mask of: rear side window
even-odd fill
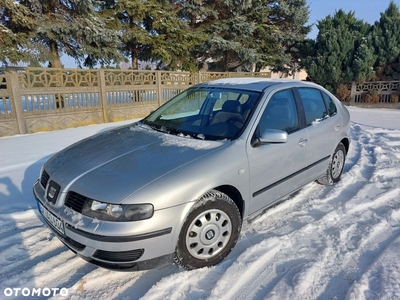
[[[323,92],[324,93],[322,93],[327,105],[329,113],[329,116],[332,116],[336,114],[337,112],[337,108],[333,100],[327,94]]]
[[[307,125],[311,125],[315,121],[319,121],[323,119],[328,116],[328,112],[323,98],[321,93],[318,89],[310,88],[299,88],[298,91],[300,95],[304,108],[305,112]]]

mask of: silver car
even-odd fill
[[[39,210],[51,231],[69,248],[87,261],[106,268],[120,270],[143,270],[175,262],[188,270],[217,264],[228,255],[237,242],[243,221],[253,217],[315,179],[321,184],[330,185],[340,180],[349,146],[350,114],[338,99],[322,87],[312,83],[290,80],[272,80],[252,78],[218,80],[194,86],[175,97],[141,121],[89,137],[57,153],[44,164],[39,178],[33,186]]]

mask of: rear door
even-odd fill
[[[342,123],[340,116],[337,113],[336,107],[334,103],[327,94],[316,88],[307,87],[303,88],[297,88],[297,94],[300,98],[304,108],[306,123],[306,127],[308,134],[307,171],[305,175],[305,181],[311,181],[325,172],[329,163],[332,154],[340,138],[340,130]]]

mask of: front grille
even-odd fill
[[[97,250],[92,257],[106,261],[113,262],[130,262],[138,260],[143,254],[144,253],[144,249],[138,249],[134,250],[119,252],[114,252],[101,250]]]
[[[41,182],[42,187],[46,188],[48,181],[50,177],[48,173],[44,170],[43,169],[42,175],[40,179],[40,184]]]
[[[66,195],[65,206],[66,206],[72,209],[77,212],[81,213],[84,205],[86,203],[84,202],[91,199],[75,192],[71,191]]]

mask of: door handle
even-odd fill
[[[334,126],[334,130],[337,131],[340,129],[341,125],[342,124],[335,124]]]
[[[305,145],[308,141],[308,139],[301,138],[298,143],[299,146],[301,147],[305,146]]]

